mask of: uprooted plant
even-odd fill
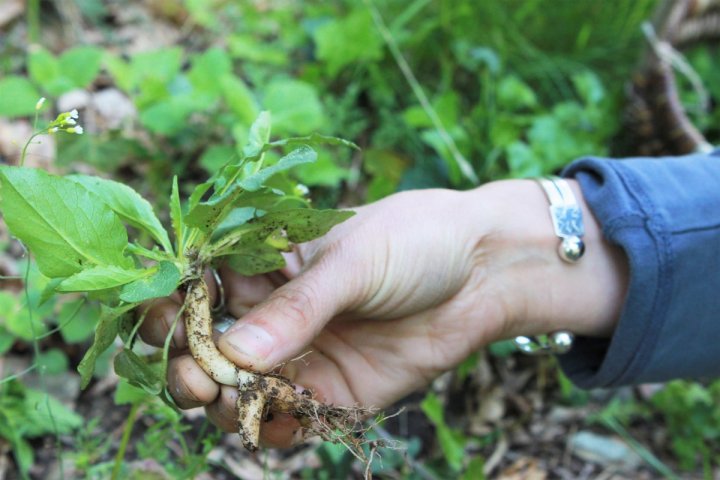
[[[132,349],[143,315],[130,315],[142,302],[169,295],[178,288],[186,294],[182,310],[192,356],[217,383],[238,386],[238,431],[247,450],[257,450],[262,419],[272,412],[289,413],[299,420],[306,434],[317,434],[328,440],[346,441],[337,431],[349,434],[362,413],[360,409],[327,406],[314,399],[309,391],[299,391],[283,376],[240,369],[221,354],[212,340],[213,327],[208,288],[202,272],[221,261],[243,275],[257,275],[284,267],[283,251],[289,251],[294,244],[320,237],[354,212],[312,209],[303,189],[281,173],[297,165],[315,162],[314,144],[330,144],[358,148],[354,144],[338,138],[315,135],[270,142],[270,115],[263,112],[250,129],[248,142],[238,156],[193,190],[186,202],[181,201],[178,179],[174,178],[169,204],[174,243],[147,201],[127,185],[106,179],[83,175],[56,176],[35,168],[0,166],[0,206],[9,230],[30,249],[42,274],[51,279],[44,298],[56,293],[84,292],[103,304],[93,343],[78,367],[84,388],[91,379],[98,356],[112,345],[119,334],[125,347],[115,358],[115,371],[131,383],[168,400],[165,381],[171,330],[161,354],[142,356]],[[62,114],[54,121],[75,129],[76,112]],[[266,153],[272,150],[289,152],[273,163]],[[139,234],[130,242],[126,225]]]

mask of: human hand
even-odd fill
[[[591,220],[587,234],[588,252],[579,265],[567,266],[557,258],[546,202],[538,186],[526,181],[499,182],[468,192],[433,190],[406,192],[358,209],[356,216],[338,226],[323,238],[295,247],[283,272],[245,278],[227,269],[220,269],[229,313],[241,319],[217,340],[221,353],[243,368],[265,372],[283,364],[281,373],[299,385],[313,390],[320,400],[337,405],[385,406],[451,368],[484,344],[518,334],[534,334],[565,327],[584,334],[607,334],[619,307],[597,305],[598,314],[586,308],[588,301],[574,307],[573,294],[603,293],[603,299],[622,298],[622,281],[613,262],[603,269],[605,257],[618,255],[603,243]],[[211,420],[228,431],[235,430],[235,388],[216,385],[182,349],[186,346],[182,327],[175,332],[174,346],[179,350],[169,367],[169,389],[182,408],[204,405]],[[162,342],[181,302],[177,295],[154,303],[140,332],[147,342],[157,344]],[[265,444],[286,445],[292,443],[293,419],[281,416],[262,427]],[[592,280],[585,286],[577,281],[590,273]],[[578,318],[585,320],[582,325],[567,325]]]

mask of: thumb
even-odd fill
[[[305,348],[331,319],[346,309],[354,300],[353,291],[357,291],[339,270],[323,261],[320,265],[316,265],[276,290],[264,301],[248,312],[220,337],[217,346],[226,357],[241,367],[257,371],[267,371],[295,356]]]

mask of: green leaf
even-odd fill
[[[141,388],[132,385],[125,379],[120,379],[116,388],[114,396],[114,402],[116,405],[137,404],[145,402],[149,400],[153,397]]]
[[[151,269],[125,269],[114,266],[99,266],[84,270],[63,280],[55,289],[60,292],[82,292],[108,289],[124,285],[133,282],[150,274]]]
[[[203,153],[199,160],[200,165],[207,171],[211,173],[214,173],[218,171],[230,161],[237,156],[234,147],[223,145],[214,145],[207,148]],[[208,186],[212,185],[211,181]]]
[[[173,176],[173,181],[170,200],[170,211],[171,221],[175,237],[176,246],[178,255],[184,255],[184,240],[185,228],[183,223],[182,208],[179,193],[178,181],[177,176]]]
[[[123,254],[128,241],[127,233],[118,216],[98,197],[82,186],[70,180],[50,175],[43,171],[35,169],[5,166],[0,169],[1,197],[2,211],[10,231],[28,246],[36,258],[39,269],[47,277],[66,277],[93,266],[115,266],[123,268],[132,268],[132,261]]]
[[[109,52],[104,52],[103,61],[105,67],[118,87],[128,93],[132,90],[135,85],[135,79],[133,69],[130,63],[127,62],[121,58]]]
[[[40,353],[36,359],[38,366],[45,368],[46,373],[53,375],[62,374],[68,370],[69,362],[65,353],[61,349],[53,348]]]
[[[121,307],[113,308],[103,305],[102,307],[100,319],[95,331],[95,335],[93,343],[84,356],[77,368],[81,376],[81,388],[86,388],[91,379],[95,369],[95,364],[99,356],[109,348],[113,343],[117,335],[119,318],[135,307],[138,304],[129,304]]]
[[[55,80],[62,75],[60,64],[54,55],[41,47],[32,47],[28,56],[28,62],[27,66],[30,77],[35,83],[44,87]]]
[[[80,184],[100,197],[114,212],[131,225],[146,231],[161,245],[166,252],[173,254],[173,249],[168,234],[155,214],[151,204],[130,187],[124,184],[103,178],[81,175],[72,175],[67,178]]]
[[[236,203],[242,203],[243,205],[252,206],[253,201],[270,197],[280,199],[281,195],[269,189],[263,188],[253,192],[243,192],[236,185],[217,197],[213,196],[208,201],[199,203],[184,217],[185,224],[189,226],[198,228],[205,232],[212,230],[218,223],[223,221],[226,214],[229,214],[227,207]]]
[[[231,75],[227,75],[221,78],[221,86],[226,105],[244,125],[250,125],[257,117],[260,111],[257,101],[253,94],[246,84],[236,76]]]
[[[314,146],[321,146],[325,145],[332,146],[342,146],[354,149],[355,150],[361,150],[359,146],[353,142],[342,138],[331,136],[323,135],[316,133],[310,133],[312,134],[300,137],[291,137],[269,143],[267,147],[281,147],[288,146],[293,147],[301,145]]]
[[[25,78],[17,76],[8,76],[0,80],[0,111],[0,115],[8,117],[15,117],[35,114],[35,106],[40,97],[40,95],[30,81]]]
[[[537,105],[537,99],[533,90],[525,83],[516,76],[506,76],[501,79],[497,88],[498,105],[508,110],[515,111],[515,110],[530,109]]]
[[[247,143],[243,149],[243,153],[245,157],[255,157],[261,155],[265,146],[269,141],[271,130],[271,119],[269,111],[262,111],[251,126]]]
[[[211,48],[201,54],[193,58],[192,67],[188,75],[189,80],[195,90],[207,96],[209,101],[215,101],[222,91],[222,78],[226,75],[230,74],[232,70],[232,64],[228,55],[223,49],[217,48]]]
[[[124,286],[120,295],[120,299],[127,302],[142,302],[149,299],[167,296],[171,294],[177,287],[181,279],[181,274],[173,262],[160,262],[155,273],[151,275]]]
[[[134,55],[131,62],[133,73],[135,77],[135,84],[139,84],[143,79],[151,79],[166,84],[171,82],[180,71],[182,64],[182,58],[183,52],[181,48],[176,47],[138,53]]]
[[[158,395],[164,387],[164,381],[157,368],[150,364],[148,359],[139,356],[131,350],[126,348],[115,357],[114,364],[114,369],[118,376],[127,379],[128,383],[143,390],[152,395]]]
[[[234,270],[242,275],[251,276],[269,272],[277,270],[285,266],[285,259],[279,251],[268,245],[261,244],[250,248],[244,247],[227,257],[227,264]]]
[[[445,423],[443,406],[438,397],[430,391],[420,405],[422,410],[435,427],[437,437],[446,460],[454,471],[458,471],[462,468],[463,460],[465,456],[464,448],[466,441],[460,432],[455,431],[449,427]]]
[[[213,235],[216,239],[227,233],[230,232],[244,225],[249,221],[257,217],[257,209],[253,207],[238,207],[230,211],[220,224],[219,224],[214,228]]]
[[[178,96],[156,102],[141,111],[140,118],[142,124],[154,133],[169,136],[173,135],[188,127],[187,123],[187,119],[196,107],[186,98]]]
[[[25,400],[26,408],[23,422],[28,426],[24,432],[27,437],[38,437],[49,433],[64,434],[69,434],[75,429],[83,425],[83,418],[79,415],[64,405],[54,397],[45,392],[27,388],[25,392]]]
[[[16,339],[15,335],[14,335],[7,329],[4,326],[0,325],[0,355],[4,355],[14,344]]]
[[[303,145],[283,157],[275,164],[264,168],[246,178],[242,179],[239,183],[240,187],[247,191],[256,191],[260,189],[267,180],[277,173],[287,170],[295,166],[315,162],[317,158],[317,153],[309,146]]]
[[[361,8],[354,11],[345,18],[331,20],[316,29],[313,36],[317,46],[316,54],[320,60],[324,61],[331,76],[335,76],[343,68],[348,65],[379,60],[383,58],[383,41],[374,24],[368,9]]]
[[[101,312],[100,308],[98,304],[88,304],[85,299],[77,300],[65,303],[61,306],[57,321],[59,326],[61,335],[64,341],[70,344],[83,342],[89,338],[93,333],[98,322]]]
[[[269,85],[265,91],[262,104],[264,108],[272,113],[273,127],[277,134],[295,134],[304,135],[324,127],[325,117],[316,89],[310,84],[297,80],[276,80]]]
[[[101,49],[89,46],[79,46],[66,51],[60,56],[59,61],[60,69],[65,77],[69,78],[73,83],[75,87],[84,88],[88,86],[97,76],[100,69],[103,52]]]
[[[298,209],[287,210],[269,213],[257,220],[257,222],[267,226],[272,230],[283,229],[287,234],[289,240],[296,243],[301,243],[306,242],[324,235],[333,227],[356,214],[352,211],[330,210]]]
[[[485,462],[483,457],[477,456],[471,460],[459,480],[485,480],[486,477],[484,473]]]

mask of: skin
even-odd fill
[[[220,269],[229,313],[240,319],[216,340],[220,351],[241,368],[264,372],[278,370],[296,384],[313,391],[318,399],[331,404],[382,408],[425,385],[481,347],[501,339],[567,329],[578,335],[610,336],[620,315],[628,281],[628,263],[621,249],[606,242],[575,181],[570,182],[584,214],[586,253],[576,265],[562,262],[557,254],[558,239],[552,230],[547,201],[539,186],[530,180],[493,182],[471,191],[429,190],[399,193],[356,210],[358,214],[315,241],[296,246],[282,272],[245,278],[227,269]],[[169,365],[169,388],[181,408],[204,406],[209,418],[226,431],[237,431],[236,388],[215,383],[189,355],[182,327],[174,334],[174,356]],[[140,335],[150,344],[160,345],[181,303],[179,293],[151,304]],[[300,439],[296,421],[280,413],[262,427],[261,440],[267,446],[288,446]],[[215,286],[210,282],[211,301],[217,296]]]

